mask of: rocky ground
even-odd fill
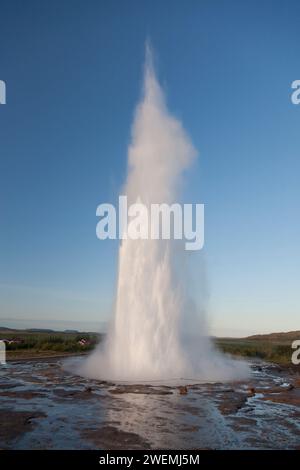
[[[0,367],[0,449],[173,449],[300,449],[300,376],[297,368],[291,369],[263,363],[252,364],[252,374],[250,380],[244,382],[183,385],[179,387],[170,385],[148,386],[140,384],[116,384],[85,379],[67,372],[62,367],[62,359],[53,358],[26,362],[12,362]]]

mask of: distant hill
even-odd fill
[[[95,335],[100,335],[100,337],[103,333],[90,332],[88,331],[85,332],[73,329],[61,330],[48,329],[40,328],[33,328],[21,329],[4,327],[0,326],[0,332],[4,334],[6,332],[12,334],[12,333],[17,334],[36,334],[55,335],[59,334],[72,335],[90,335],[88,334]]]
[[[54,333],[56,332],[52,329],[48,329],[34,328],[28,328],[30,329],[20,330],[18,331],[23,331],[33,333]]]
[[[299,330],[297,331],[284,332],[265,334],[259,334],[250,336],[244,339],[251,340],[266,341],[287,342],[291,342],[295,340],[300,340],[300,332]]]
[[[285,332],[281,332],[266,334],[260,334],[252,335],[247,337],[239,338],[213,338],[218,340],[229,340],[236,341],[243,340],[248,340],[269,342],[290,343],[295,340],[300,340],[300,330],[295,331]],[[5,333],[5,332],[19,334],[23,333],[42,334],[58,334],[75,335],[80,334],[82,335],[87,334],[98,335],[102,336],[104,333],[86,332],[81,331],[74,329],[67,329],[60,331],[51,329],[35,328],[21,329],[4,327],[0,326],[0,332]]]

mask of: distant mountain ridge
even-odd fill
[[[276,341],[289,341],[300,340],[300,330],[295,331],[285,332],[281,332],[266,334],[258,334],[249,336],[245,339],[251,340],[255,340]]]
[[[44,328],[46,329],[40,328],[35,328],[21,329],[4,327],[0,326],[0,331],[5,332],[5,331],[9,333],[9,332],[32,333],[53,333],[76,334],[80,334],[84,333],[77,330],[56,330],[50,329]]]
[[[245,337],[239,338],[242,339],[248,340],[271,341],[289,341],[300,340],[300,330],[295,331],[285,332],[278,332],[266,334],[257,334]],[[75,329],[71,329],[57,330],[45,328],[30,328],[24,329],[12,328],[4,327],[0,326],[0,331],[4,332],[8,332],[41,333],[55,334],[59,333],[68,334],[78,334],[91,333],[95,334],[95,332],[81,331]],[[238,337],[234,339],[239,339]]]

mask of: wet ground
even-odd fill
[[[85,379],[66,372],[62,367],[62,359],[12,363],[0,367],[0,449],[197,449],[300,449],[300,372],[268,364],[252,364],[252,374],[250,379],[244,382],[205,384],[177,387],[163,385],[157,386],[147,386],[139,384],[123,385]]]

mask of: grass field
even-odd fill
[[[94,333],[64,332],[59,332],[44,330],[22,330],[0,329],[0,339],[14,342],[6,344],[7,359],[18,358],[43,357],[84,353],[92,350],[101,339],[102,335]],[[84,345],[82,339],[86,342]]]
[[[17,341],[6,345],[8,359],[20,358],[45,357],[86,353],[90,351],[102,340],[104,335],[93,333],[65,332],[59,332],[44,330],[13,330],[4,328],[0,328],[0,339],[13,340]],[[291,362],[291,356],[293,351],[291,347],[292,341],[300,338],[300,331],[286,333],[276,333],[268,335],[259,335],[246,338],[215,338],[215,343],[218,348],[224,352],[236,356],[240,356],[250,358],[256,358],[280,364],[287,364]],[[80,340],[85,340],[86,344],[80,344]]]
[[[280,333],[276,333],[265,335],[257,335],[246,338],[237,339],[235,338],[227,338],[215,339],[215,342],[218,348],[224,352],[237,356],[241,356],[249,358],[258,358],[263,360],[280,364],[290,364],[293,351],[291,347],[293,340],[300,340],[300,331],[294,331],[296,332]]]

